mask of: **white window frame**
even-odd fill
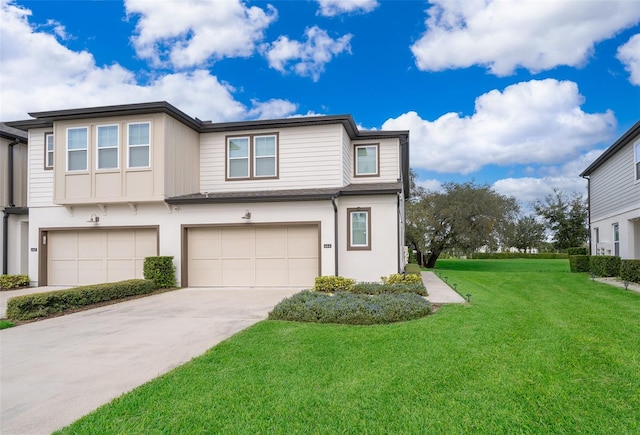
[[[49,170],[54,168],[54,160],[55,140],[53,132],[46,132],[44,135],[44,144],[45,154],[44,169]],[[49,148],[49,139],[51,142],[51,148]]]
[[[127,130],[126,134],[127,140],[127,169],[145,169],[151,167],[151,149],[152,135],[151,122],[147,121],[143,121],[139,122],[131,122],[127,124]],[[131,126],[138,125],[145,125],[145,123],[148,127],[149,131],[149,139],[148,143],[144,144],[130,144],[130,132]],[[145,148],[146,146],[148,153],[148,165],[144,166],[131,166],[131,148]]]
[[[616,256],[620,256],[620,240],[619,227],[619,223],[617,222],[612,224],[612,229],[613,235],[612,233],[613,245],[613,255]]]
[[[120,129],[118,124],[107,124],[96,126],[96,170],[115,170],[119,169],[119,159],[120,137]],[[99,132],[101,128],[106,128],[109,127],[115,127],[117,132],[116,135],[116,145],[114,145],[100,147]],[[116,149],[116,167],[110,167],[106,168],[104,167],[100,167],[101,150],[111,150]]]
[[[274,178],[278,176],[278,139],[277,135],[273,134],[267,135],[257,135],[253,136],[252,140],[253,150],[253,157],[252,161],[253,165],[253,178]],[[257,138],[273,138],[274,144],[274,154],[270,155],[258,156],[256,151],[257,145]],[[258,159],[268,159],[273,158],[274,165],[273,170],[273,174],[263,175],[257,175],[257,165]]]
[[[76,127],[70,127],[66,129],[66,172],[84,172],[88,171],[89,167],[88,163],[89,157],[89,127],[85,126],[80,126]],[[86,140],[85,147],[83,148],[69,149],[69,135],[72,130],[86,130]],[[78,153],[83,151],[85,154],[85,164],[84,169],[69,169],[69,160],[70,153]]]
[[[251,172],[251,136],[233,136],[231,137],[227,137],[226,159],[227,171],[227,179],[246,179],[250,178]],[[231,141],[234,140],[242,140],[246,140],[246,147],[247,151],[246,156],[236,157],[231,157],[230,149]],[[246,175],[236,176],[231,176],[231,162],[236,160],[246,160]]]
[[[379,169],[380,149],[379,144],[359,144],[355,145],[354,152],[354,172],[355,177],[372,177],[379,176]],[[358,150],[363,148],[370,148],[375,150],[375,172],[360,172],[358,154]]]
[[[635,181],[636,183],[640,183],[640,141],[639,141],[635,143],[634,148],[635,159],[634,164]]]
[[[254,134],[234,136],[226,136],[226,143],[225,155],[226,163],[226,169],[225,178],[230,181],[239,180],[278,179],[279,175],[279,138],[278,133],[267,133],[265,134]],[[270,155],[258,156],[256,151],[257,145],[257,139],[262,138],[273,138],[274,144],[274,153]],[[239,157],[231,157],[230,146],[232,140],[240,140],[238,139],[247,140],[247,155]],[[267,159],[273,159],[274,164],[273,173],[265,175],[257,175],[257,165],[258,159]],[[231,160],[246,160],[247,166],[247,170],[246,175],[236,176],[231,176]]]
[[[348,251],[361,250],[371,250],[371,208],[347,208],[348,230],[348,240],[347,249]],[[366,242],[363,244],[354,243],[354,222],[353,215],[356,214],[365,214],[365,234]]]

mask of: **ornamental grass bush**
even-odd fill
[[[428,315],[431,311],[431,305],[427,300],[416,294],[411,293],[393,294],[363,295],[340,291],[331,295],[326,293],[309,290],[305,290],[279,302],[268,315],[269,320],[279,320],[322,323],[330,323],[358,325],[384,324],[415,319]]]
[[[7,318],[14,320],[30,320],[49,316],[67,311],[78,309],[93,304],[121,299],[128,297],[150,293],[159,288],[150,280],[135,279],[111,283],[97,284],[78,287],[66,290],[62,290],[18,296],[8,300],[7,309]]]

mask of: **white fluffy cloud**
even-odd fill
[[[372,11],[380,5],[376,0],[318,0],[320,8],[318,12],[319,15],[330,17],[346,13],[367,13]]]
[[[432,6],[427,10],[426,31],[411,48],[420,70],[435,71],[479,65],[487,67],[491,73],[501,76],[512,74],[516,68],[522,67],[534,72],[551,69],[560,65],[579,66],[585,63],[593,51],[595,43],[612,37],[620,30],[638,23],[640,19],[640,1],[584,1],[560,0],[551,1],[515,0],[487,0],[483,1],[451,0],[431,0]]]
[[[631,74],[629,79],[632,84],[640,86],[640,34],[637,34],[632,37],[623,45],[618,48],[617,54],[617,58],[625,65],[625,69]]]
[[[216,1],[212,0],[166,0],[160,1],[138,0],[126,0],[125,5],[128,16],[139,16],[135,34],[132,40],[139,57],[152,61],[154,65],[161,65],[168,61],[174,66],[180,68],[202,65],[210,61],[228,57],[247,57],[252,55],[264,36],[264,31],[277,17],[277,11],[269,4],[265,10],[255,6],[247,7],[239,0]]]
[[[265,44],[262,49],[271,67],[281,72],[285,72],[288,68],[298,75],[312,78],[316,82],[324,70],[326,64],[335,56],[344,52],[351,53],[350,41],[353,35],[347,34],[335,39],[331,38],[326,31],[316,26],[305,29],[306,40],[302,42],[290,39],[286,36],[281,36],[271,44]]]
[[[0,82],[0,118],[4,121],[28,118],[27,112],[36,111],[166,100],[192,116],[217,121],[237,120],[276,113],[285,117],[295,112],[295,104],[280,100],[263,103],[254,100],[252,109],[233,99],[235,89],[204,70],[199,70],[158,76],[143,85],[138,83],[133,73],[117,64],[101,67],[97,66],[93,55],[85,51],[72,51],[61,44],[54,35],[38,30],[29,23],[30,11],[2,0],[2,14],[0,62],[1,67]],[[61,28],[53,29],[56,34],[60,34]],[[46,64],[46,73],[42,72]]]
[[[515,164],[558,164],[576,156],[597,144],[610,139],[615,129],[616,121],[612,112],[588,114],[581,109],[584,99],[573,81],[541,80],[514,84],[501,91],[493,90],[476,98],[475,111],[470,117],[450,112],[433,121],[424,120],[415,112],[409,112],[383,123],[384,130],[411,130],[411,167],[439,172],[468,174],[490,164],[505,166]]]
[[[297,110],[297,105],[286,100],[278,99],[272,99],[266,102],[252,101],[253,106],[249,113],[249,117],[257,119],[263,119],[284,118],[289,116]]]

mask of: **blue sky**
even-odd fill
[[[554,186],[566,192],[586,192],[586,182],[577,175],[640,117],[640,1],[584,0],[529,1],[458,0],[410,1],[353,0],[281,1],[190,0],[62,1],[0,1],[0,120],[28,119],[28,112],[163,100],[202,120],[222,121],[327,114],[351,114],[360,128],[411,130],[411,166],[418,171],[421,185],[436,190],[442,182],[471,180],[492,185],[499,192],[515,196],[524,205],[549,193]]]

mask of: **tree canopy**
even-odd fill
[[[588,235],[588,228],[587,224],[588,214],[588,207],[587,202],[580,194],[567,195],[555,187],[553,193],[546,196],[543,201],[539,200],[534,203],[534,207],[536,212],[541,218],[545,220],[547,228],[552,236],[555,248],[559,250],[563,250],[568,248],[581,246],[587,241]]]

